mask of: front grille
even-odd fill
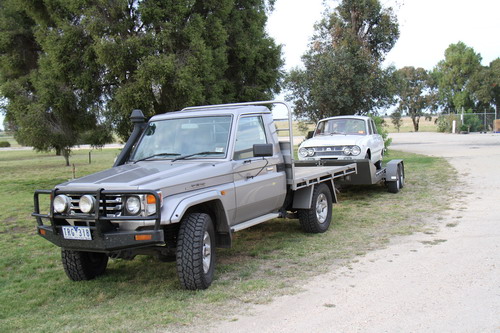
[[[100,198],[99,207],[100,215],[108,217],[118,217],[122,215],[122,210],[123,206],[122,203],[123,199],[122,196],[116,195],[109,195]],[[81,211],[79,207],[79,203],[80,199],[83,195],[72,194],[67,196],[71,199],[71,207],[69,215],[79,216],[77,215],[85,215],[83,216],[93,215],[93,213],[89,214],[86,214]]]
[[[325,147],[314,147],[315,154],[318,156],[342,156],[343,154],[343,150],[344,146],[329,146]]]

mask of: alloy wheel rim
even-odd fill
[[[203,239],[202,257],[203,267],[204,273],[207,274],[210,268],[211,262],[211,240],[208,231],[205,231]]]
[[[318,221],[322,224],[326,222],[328,213],[328,208],[327,199],[324,193],[321,193],[318,197],[318,198],[316,202],[316,216]]]

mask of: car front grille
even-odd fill
[[[123,201],[122,196],[114,195],[109,195],[100,198],[99,207],[100,215],[108,217],[118,217],[122,215]],[[79,203],[80,199],[83,195],[78,195],[72,194],[67,196],[71,198],[71,208],[68,214],[76,217],[80,215],[81,216],[86,216],[93,215],[93,211],[91,214],[86,214],[81,211],[79,207]]]
[[[324,147],[314,147],[315,155],[320,156],[342,156],[343,154],[343,150],[344,146],[328,146]]]

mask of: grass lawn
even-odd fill
[[[20,146],[14,138],[13,135],[11,135],[5,132],[0,132],[0,142],[5,141],[10,143],[11,147],[20,147]]]
[[[49,188],[72,177],[72,167],[65,167],[63,157],[26,151],[0,151],[0,270],[0,332],[34,331],[39,332],[83,332],[106,331],[126,332],[171,330],[201,320],[230,316],[250,304],[267,302],[276,296],[296,292],[300,283],[337,265],[347,264],[368,251],[385,245],[391,237],[419,231],[432,232],[433,227],[425,224],[426,219],[448,209],[457,179],[455,170],[443,159],[392,151],[388,158],[404,158],[406,168],[406,186],[399,194],[389,194],[383,186],[372,186],[343,189],[338,197],[340,202],[334,208],[334,220],[328,232],[321,234],[303,234],[297,220],[276,220],[267,222],[235,234],[233,248],[219,250],[215,281],[208,290],[192,292],[180,289],[176,276],[175,263],[164,263],[142,255],[132,261],[111,260],[105,275],[93,281],[73,282],[66,277],[60,262],[60,249],[36,235],[35,220],[30,215],[33,208],[33,190]],[[77,177],[110,167],[119,150],[106,149],[92,152],[92,164],[88,164],[88,150],[75,150],[71,158]]]

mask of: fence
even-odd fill
[[[463,113],[458,115],[461,123],[459,130],[473,132],[482,132],[493,131],[494,127],[495,113]]]

